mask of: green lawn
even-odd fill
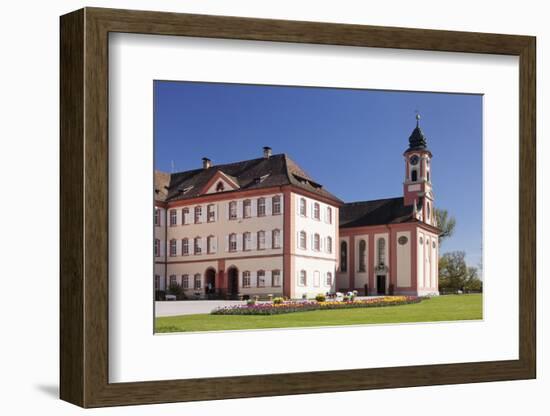
[[[166,317],[156,318],[156,332],[164,333],[171,332],[184,332],[275,328],[296,327],[331,326],[344,325],[419,322],[463,320],[471,320],[482,319],[482,295],[477,294],[469,295],[450,295],[435,297],[416,304],[375,308],[363,308],[336,310],[312,311],[266,316],[235,316],[202,314]]]

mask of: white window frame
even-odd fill
[[[321,247],[321,238],[319,233],[315,233],[313,237],[313,250],[319,252]]]
[[[265,250],[266,248],[266,232],[263,230],[259,230],[257,233],[257,250]]]
[[[215,204],[208,204],[207,207],[207,222],[215,222],[216,218]]]
[[[281,197],[278,195],[277,195],[272,198],[272,215],[277,215],[281,214]]]
[[[229,244],[228,248],[229,252],[236,252],[237,250],[237,235],[236,233],[233,233],[229,234],[228,242]]]
[[[281,285],[281,271],[278,269],[274,270],[273,270],[271,274],[272,278],[272,283],[271,281],[272,287],[280,287]]]
[[[238,215],[237,210],[237,201],[230,201],[228,205],[228,214],[229,220],[233,220],[237,219]]]
[[[201,274],[199,273],[194,274],[193,287],[194,290],[198,290],[202,289],[202,281]]]
[[[252,250],[252,233],[247,231],[243,233],[243,251],[248,251]]]
[[[170,257],[174,257],[177,256],[177,240],[175,239],[170,239],[169,244],[169,255]]]
[[[188,207],[184,207],[186,208],[182,208],[182,225],[188,225],[189,223],[189,215],[190,211]]]
[[[202,237],[199,236],[194,238],[193,241],[194,254],[197,255],[201,255],[202,253]]]
[[[306,232],[302,230],[299,234],[299,247],[300,249],[307,250],[307,234]]]
[[[257,216],[260,217],[266,216],[266,199],[267,198],[261,197],[257,199]]]
[[[243,288],[250,288],[251,284],[251,275],[250,271],[243,271],[242,278],[242,284]]]
[[[275,249],[280,249],[281,247],[281,231],[278,229],[274,229],[272,232],[272,248]]]
[[[319,203],[315,202],[313,205],[313,218],[320,221],[321,216],[320,211],[321,213],[321,208]]]
[[[185,289],[189,289],[189,275],[187,274],[183,274],[182,277],[182,288]]]
[[[307,203],[306,199],[302,197],[299,202],[299,214],[304,217],[307,217]]]
[[[299,274],[298,285],[302,287],[307,286],[307,271],[303,269],[299,271]]]
[[[247,199],[243,201],[243,218],[250,218],[252,215],[252,201],[249,199]]]
[[[183,238],[182,241],[182,255],[189,255],[189,239],[187,238]]]
[[[177,209],[171,209],[169,212],[169,222],[171,227],[177,226]]]
[[[194,207],[194,222],[195,224],[199,224],[203,221],[201,221],[202,213],[202,206],[199,205]]]
[[[266,287],[265,286],[266,273],[265,270],[258,270],[257,273],[257,286],[258,288],[262,287]]]

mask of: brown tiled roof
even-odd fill
[[[279,154],[266,157],[232,163],[212,166],[206,169],[198,169],[166,175],[170,178],[165,201],[171,201],[191,199],[200,196],[202,190],[218,171],[222,172],[236,182],[240,186],[239,190],[247,190],[267,188],[277,186],[292,185],[332,200],[339,204],[344,202],[326,190],[314,180],[285,154]],[[157,177],[155,173],[155,189],[164,185],[157,185]],[[161,182],[164,177],[160,176]],[[230,190],[224,192],[234,192]]]
[[[340,207],[339,216],[340,228],[347,228],[364,226],[390,224],[406,222],[412,219],[413,209],[413,205],[405,206],[403,197],[376,200],[347,203]]]

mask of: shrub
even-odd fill
[[[248,299],[247,301],[247,305],[250,306],[254,306],[256,303],[256,299],[252,298],[253,299]]]
[[[302,299],[305,300],[307,300],[307,293],[303,293],[302,295]]]
[[[272,304],[282,304],[283,302],[283,298],[281,297],[275,297],[272,302],[274,303]]]
[[[417,303],[421,302],[423,298],[412,296],[395,296],[393,297],[387,297],[361,300],[350,302],[329,301],[320,303],[313,301],[291,301],[280,304],[267,303],[229,306],[214,309],[210,314],[217,315],[272,315],[319,310],[327,310],[357,308],[380,307],[389,307],[393,306]]]
[[[325,302],[326,300],[326,296],[323,294],[317,294],[315,298],[316,301],[319,302]]]
[[[346,295],[346,296],[343,297],[343,302],[348,302],[350,299],[350,297]]]

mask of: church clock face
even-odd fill
[[[419,160],[419,159],[418,155],[414,155],[412,156],[411,156],[409,160],[410,164],[414,166],[418,164]]]

